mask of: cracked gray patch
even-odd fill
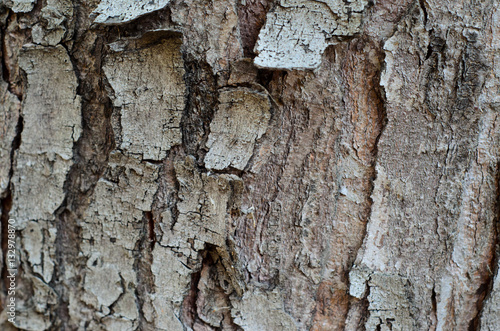
[[[169,149],[173,146],[181,143],[181,136],[180,123],[184,106],[185,91],[186,89],[183,78],[184,72],[183,62],[179,51],[180,39],[166,39],[155,45],[136,50],[115,52],[108,56],[104,67],[104,71],[114,91],[115,95],[111,96],[114,106],[120,109],[120,127],[114,130],[121,133],[116,139],[121,150],[130,155],[141,155],[143,159],[159,160],[163,159]]]
[[[51,47],[32,46],[22,50],[20,57],[20,66],[26,72],[28,79],[28,86],[26,96],[23,102],[22,114],[24,121],[24,127],[22,135],[22,143],[15,156],[14,175],[12,180],[14,196],[13,209],[12,215],[18,220],[19,227],[23,227],[28,220],[44,219],[49,220],[53,218],[53,214],[63,201],[64,197],[63,186],[68,172],[73,162],[73,144],[79,138],[81,130],[80,97],[76,95],[77,81],[69,58],[63,46]]]
[[[13,12],[18,13],[25,13],[29,12],[33,9],[36,2],[36,0],[5,0],[5,5],[9,8],[11,8]]]
[[[255,59],[255,65],[265,68],[290,69],[314,69],[320,65],[322,55],[327,46],[335,44],[334,37],[342,37],[351,36],[361,29],[363,11],[369,2],[365,0],[357,0],[347,3],[342,0],[312,1],[304,0],[282,0],[275,10],[268,13],[266,23],[260,32],[255,51],[258,55]]]
[[[365,326],[367,330],[376,330],[382,328],[382,330],[415,330],[415,325],[410,313],[410,305],[408,291],[408,280],[398,275],[392,275],[373,271],[363,266],[353,268],[349,275],[350,283],[350,295],[359,299],[367,297],[369,304],[368,308],[369,316]]]
[[[30,298],[18,300],[19,315],[15,326],[28,330],[44,330],[50,327],[51,315],[56,302],[54,290],[47,285],[52,279],[56,262],[55,241],[57,229],[54,223],[54,214],[65,198],[63,187],[68,173],[73,163],[73,146],[80,136],[81,130],[81,110],[80,99],[76,92],[77,82],[69,56],[63,46],[47,47],[29,45],[20,52],[19,64],[27,76],[27,90],[22,104],[23,128],[21,145],[15,153],[12,182],[13,206],[10,216],[16,220],[16,225],[20,231],[21,247],[21,262],[26,273],[23,277],[24,285],[32,289],[33,294]]]
[[[70,296],[70,308],[71,317],[78,320],[87,314],[91,314],[87,309],[83,309],[80,300],[86,305],[95,309],[95,313],[82,319],[90,318],[97,320],[101,318],[106,318],[106,329],[133,329],[137,327],[139,314],[135,299],[134,290],[137,286],[137,275],[134,266],[136,245],[142,237],[143,221],[143,212],[151,210],[153,200],[153,196],[157,189],[158,165],[143,162],[115,151],[111,154],[108,168],[104,177],[97,183],[91,203],[81,224],[83,241],[81,245],[82,255],[88,258],[84,275],[83,292],[80,297]],[[130,300],[135,300],[133,305]]]
[[[48,284],[52,279],[56,262],[55,241],[57,231],[54,222],[54,213],[61,204],[65,196],[63,186],[70,168],[73,164],[73,146],[80,136],[81,130],[81,110],[80,99],[76,92],[77,82],[69,56],[63,46],[47,47],[27,45],[21,50],[19,57],[19,65],[27,75],[27,87],[22,105],[23,127],[21,144],[14,157],[12,182],[13,206],[10,216],[16,220],[16,225],[20,233],[19,251],[24,272],[23,285],[31,289],[33,296],[19,299],[18,306],[19,315],[15,326],[28,330],[46,330],[50,325],[51,316],[56,300],[56,295]]]
[[[170,0],[102,0],[99,5],[95,10],[94,13],[98,14],[95,20],[96,23],[107,24],[120,24],[129,22],[139,17],[166,7]]]

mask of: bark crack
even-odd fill
[[[375,98],[377,113],[377,120],[379,121],[378,130],[373,144],[373,148],[371,152],[372,158],[369,165],[370,169],[370,185],[368,197],[367,216],[361,241],[355,251],[354,256],[359,257],[360,251],[367,235],[367,229],[373,210],[373,201],[372,197],[375,187],[375,183],[377,179],[377,172],[376,168],[379,155],[379,146],[380,140],[387,126],[388,120],[386,106],[386,92],[384,87],[381,83],[381,76],[384,69],[385,57],[385,53],[381,45],[376,44],[375,47],[379,65],[369,68],[375,71],[366,75],[371,75],[371,81]],[[369,305],[368,298],[370,290],[369,279],[365,281],[367,289],[365,296],[360,300],[350,296],[349,305],[349,312],[354,304],[363,311],[361,320],[356,321],[358,328],[365,328],[365,324],[369,315]],[[350,265],[346,270],[346,277],[348,285],[350,287],[349,273],[352,269],[354,264],[354,258]]]
[[[236,331],[243,330],[233,322],[231,311],[232,306],[230,296],[233,294],[234,290],[226,278],[231,278],[215,245],[205,244],[205,249],[199,252],[202,257],[201,267],[198,271],[191,274],[191,280],[190,289],[182,304],[181,313],[181,320],[183,324],[194,330],[231,330]]]
[[[476,316],[471,322],[469,326],[469,330],[478,330],[480,326],[481,318],[483,312],[484,304],[492,295],[495,277],[499,277],[500,255],[500,162],[497,162],[496,169],[496,187],[497,191],[496,194],[496,218],[493,223],[493,236],[494,238],[492,259],[489,265],[487,265],[488,273],[487,281],[480,286],[477,293],[484,292],[477,302],[478,312]]]
[[[105,88],[107,82],[101,68],[101,62],[104,57],[107,34],[107,30],[85,30],[85,26],[76,25],[85,32],[76,31],[74,41],[70,44],[62,44],[67,51],[77,79],[77,93],[81,98],[82,132],[79,139],[73,146],[73,158],[74,162],[67,175],[64,185],[65,199],[56,212],[57,232],[55,243],[57,262],[50,285],[59,295],[59,303],[55,325],[64,329],[72,327],[69,314],[69,292],[83,284],[83,275],[81,274],[72,279],[66,279],[65,274],[66,264],[71,263],[78,269],[83,270],[85,263],[85,257],[75,258],[79,256],[82,235],[79,220],[89,203],[95,187],[106,168],[109,155],[114,146],[114,141],[111,120],[112,105]],[[86,6],[75,6],[77,21],[86,20]]]
[[[12,206],[12,188],[11,183],[14,170],[14,157],[21,144],[23,125],[23,118],[22,114],[19,114],[18,121],[16,125],[16,133],[11,145],[10,156],[10,169],[8,175],[8,181],[6,193],[0,200],[1,211],[0,219],[0,223],[2,256],[2,262],[1,267],[2,291],[6,292],[8,280],[7,277],[7,261],[8,229],[8,222],[10,213]],[[22,101],[23,95],[16,92],[12,85],[11,78],[11,74],[8,68],[6,52],[7,52],[7,43],[5,39],[6,27],[2,27],[0,31],[2,40],[2,72],[4,81],[6,81],[8,85],[8,91],[15,95],[19,101]],[[9,22],[11,13],[10,10],[6,21]],[[3,306],[3,302],[0,302],[0,305]]]

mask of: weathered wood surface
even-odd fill
[[[6,266],[3,262],[0,325],[1,330],[461,330],[500,330],[499,220],[500,212],[500,8],[498,1],[290,0],[203,1],[199,0],[139,1],[5,0],[0,5],[2,76],[0,83],[0,177],[2,261],[6,261],[7,220],[15,219],[18,264],[16,321],[8,323]]]

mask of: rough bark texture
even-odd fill
[[[294,0],[248,0],[244,1],[158,0],[5,0],[0,5],[1,68],[0,95],[0,174],[2,269],[0,329],[5,330],[421,330],[500,330],[499,220],[500,210],[500,10],[498,1]],[[7,220],[15,219],[18,272],[15,323],[7,321]]]

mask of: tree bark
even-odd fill
[[[453,330],[500,330],[499,220],[500,208],[500,13],[498,1],[290,0],[203,1],[199,0],[7,0],[0,4],[1,69],[0,92],[1,303],[0,326],[2,330]],[[14,319],[9,304],[15,300]]]

